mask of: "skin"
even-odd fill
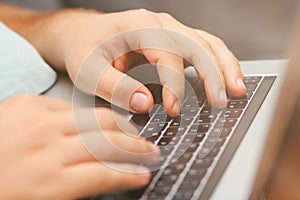
[[[131,154],[124,154],[119,157],[120,152],[111,150],[109,155],[102,155],[102,160],[98,160],[87,151],[88,146],[84,145],[78,136],[73,116],[72,105],[66,102],[41,96],[16,96],[0,104],[0,135],[1,139],[0,152],[0,186],[1,190],[0,199],[76,199],[95,194],[136,188],[144,186],[149,182],[151,175],[148,169],[134,164],[128,164],[147,160],[150,164],[156,162],[159,158],[159,150],[151,143],[137,137],[129,136],[119,129],[113,118],[111,111],[107,109],[95,109],[96,117],[107,116],[101,120],[101,133],[105,135],[107,139],[106,143],[110,143],[122,150],[128,152],[140,154],[150,154],[146,157],[136,157]],[[117,163],[114,168],[104,162],[108,161]],[[103,149],[103,151],[108,151],[108,149]]]
[[[246,89],[243,83],[243,78],[238,61],[222,40],[206,32],[190,28],[182,24],[167,13],[154,13],[143,9],[104,14],[93,10],[73,9],[63,10],[52,13],[39,13],[32,11],[2,6],[0,19],[14,30],[22,35],[35,46],[47,62],[51,64],[56,70],[63,72],[67,71],[71,79],[75,82],[82,64],[93,49],[111,37],[123,32],[145,28],[159,28],[174,31],[191,39],[206,53],[205,57],[197,52],[186,52],[195,58],[190,60],[197,70],[199,77],[204,83],[209,102],[216,107],[225,107],[227,102],[227,94],[235,96],[245,96]],[[173,117],[179,115],[184,85],[183,81],[176,83],[160,70],[162,65],[173,70],[180,78],[184,79],[184,59],[181,55],[177,55],[156,49],[146,49],[143,43],[147,39],[142,35],[133,35],[134,41],[119,41],[123,46],[117,46],[116,51],[136,45],[139,49],[111,60],[107,59],[112,54],[108,48],[105,54],[109,56],[99,55],[111,65],[104,70],[98,86],[95,90],[85,87],[77,86],[84,91],[98,95],[108,101],[112,102],[114,89],[119,84],[123,85],[121,89],[128,96],[117,99],[114,103],[135,113],[148,113],[153,105],[153,98],[149,90],[137,81],[127,77],[125,81],[121,83],[124,73],[132,67],[132,60],[141,55],[151,63],[157,66],[160,79],[164,87],[163,92],[163,105],[167,113]],[[163,39],[175,49],[181,49],[178,43],[172,44],[173,38],[167,34]],[[211,71],[216,71],[212,74],[204,74],[203,65],[208,64]],[[83,75],[87,77],[93,76],[93,71],[100,69],[102,65],[91,72]],[[199,60],[198,57],[204,57],[209,60]],[[134,90],[126,86],[135,86]],[[149,41],[155,43],[155,38]],[[88,82],[87,78],[81,82]]]
[[[96,109],[101,132],[109,142],[104,143],[100,141],[101,145],[108,143],[130,154],[117,155],[121,152],[114,148],[98,152],[101,156],[100,162],[80,140],[74,119],[72,107],[69,103],[40,96],[19,96],[10,99],[0,104],[0,132],[1,136],[0,147],[0,177],[1,199],[75,199],[95,194],[136,188],[144,186],[149,182],[151,176],[147,169],[128,163],[145,162],[157,162],[159,155],[158,148],[140,138],[129,136],[128,132],[135,133],[132,129],[124,134],[108,110]],[[82,64],[95,47],[114,35],[127,31],[144,28],[160,28],[174,31],[190,38],[205,52],[211,67],[217,72],[208,77],[202,70],[197,70],[199,77],[204,83],[210,104],[220,107],[226,106],[227,98],[225,91],[230,95],[241,96],[245,94],[246,89],[242,82],[243,77],[237,60],[221,39],[200,30],[192,29],[180,23],[168,14],[162,13],[155,13],[145,10],[135,10],[117,13],[105,14],[91,10],[75,9],[62,10],[50,13],[43,13],[4,5],[0,5],[0,20],[29,41],[52,67],[59,72],[67,72],[76,85],[77,75]],[[95,91],[89,91],[89,88],[80,88],[84,91],[91,92],[111,102],[114,90],[122,78],[126,77],[124,86],[131,85],[136,86],[134,90],[124,87],[119,90],[128,95],[115,103],[136,113],[147,113],[153,105],[153,99],[149,90],[140,83],[123,74],[133,67],[138,58],[145,59],[156,66],[163,84],[163,105],[167,113],[174,117],[179,114],[183,91],[183,81],[177,85],[162,72],[165,66],[175,72],[179,78],[184,78],[184,60],[182,56],[155,49],[145,49],[141,47],[112,61],[102,77]],[[212,90],[214,85],[209,81],[214,79],[218,82],[218,90],[223,91],[223,96]],[[117,163],[117,170],[104,164],[104,160]],[[99,131],[99,127],[87,124],[87,131]],[[201,61],[191,59],[190,63],[201,69]],[[127,47],[134,44],[121,41],[122,47]],[[146,38],[137,36],[135,41],[142,41]],[[147,156],[133,156],[135,153],[149,155]],[[167,35],[166,42],[174,39]],[[198,53],[191,53],[196,59]],[[174,49],[180,48],[175,42]],[[135,99],[135,94],[139,94]]]

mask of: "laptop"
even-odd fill
[[[141,137],[158,144],[161,148],[162,155],[160,161],[156,166],[148,166],[153,169],[153,177],[151,182],[147,187],[134,191],[91,197],[91,199],[218,199],[257,199],[269,177],[267,173],[271,168],[273,162],[260,163],[261,158],[269,157],[274,162],[277,150],[267,155],[265,148],[270,146],[278,149],[280,140],[283,136],[282,132],[287,125],[291,110],[296,101],[297,94],[299,94],[299,86],[298,81],[300,77],[299,65],[300,61],[299,57],[295,56],[289,62],[282,60],[249,61],[241,62],[241,68],[246,77],[245,81],[247,89],[247,96],[240,98],[231,97],[226,109],[214,109],[207,102],[203,87],[192,67],[185,70],[188,87],[179,118],[171,118],[166,115],[160,103],[161,99],[160,95],[161,89],[158,84],[147,85],[152,92],[156,103],[151,112],[146,115],[138,115],[126,114],[127,119],[139,128]],[[45,95],[56,97],[72,101],[73,86],[67,76],[60,75],[56,84],[51,90],[47,91]],[[98,106],[110,106],[107,102],[77,91],[76,105],[89,106],[91,100]],[[290,102],[288,112],[283,112],[286,106],[277,100],[284,95]],[[149,66],[149,72],[142,74],[136,74],[136,78],[143,80],[143,76],[156,75]],[[275,141],[271,142],[269,134],[274,131],[280,135]],[[298,36],[297,45],[292,52],[300,53],[300,41]],[[285,118],[279,118],[282,112],[286,113]]]

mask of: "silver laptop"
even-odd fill
[[[149,89],[152,91],[157,103],[149,115],[135,115],[127,114],[128,120],[139,128],[141,136],[161,146],[162,157],[159,163],[153,167],[153,177],[151,182],[147,187],[135,191],[91,197],[93,199],[218,199],[228,199],[232,200],[249,199],[252,194],[254,199],[259,195],[268,176],[265,171],[259,170],[260,159],[265,148],[269,137],[268,133],[275,130],[279,132],[283,130],[285,123],[276,130],[273,125],[279,117],[273,117],[280,115],[285,106],[279,102],[278,97],[284,95],[294,105],[296,101],[296,94],[299,94],[299,85],[296,81],[300,79],[299,63],[299,57],[295,56],[290,62],[279,60],[241,62],[242,71],[246,76],[245,81],[247,88],[247,95],[242,98],[231,98],[226,108],[221,110],[212,108],[207,102],[201,83],[196,76],[195,71],[190,68],[186,69],[186,75],[188,83],[191,87],[190,93],[186,92],[185,100],[183,101],[181,115],[177,118],[169,118],[164,111],[160,104],[160,90],[159,85],[148,85]],[[71,101],[73,86],[67,76],[61,75],[53,88],[45,94]],[[77,92],[76,105],[88,106],[92,99],[99,106],[110,106],[106,101]],[[256,180],[257,171],[265,175],[263,180]],[[300,52],[299,37],[297,41],[298,46],[294,48],[293,52]],[[261,164],[264,169],[269,169],[272,164]],[[142,80],[144,74],[138,74],[137,77]],[[252,187],[256,181],[255,188],[253,193]],[[279,141],[280,137],[275,143]]]

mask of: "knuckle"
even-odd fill
[[[173,20],[174,19],[169,13],[163,12],[162,13],[158,13],[157,15],[160,19],[165,20]]]
[[[226,46],[226,45],[223,40],[218,37],[214,36],[212,38],[214,44],[218,45],[219,46]]]
[[[146,9],[142,9],[144,8],[136,10],[136,12],[138,15],[138,16],[142,17],[140,16],[147,17],[148,17],[152,15],[152,12]]]

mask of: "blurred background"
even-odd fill
[[[249,1],[243,0],[153,0],[61,0],[0,0],[2,2],[24,6],[45,11],[50,11],[67,7],[83,7],[97,9],[106,12],[113,12],[126,10],[130,9],[145,8],[152,11],[169,13],[181,22],[194,28],[202,29],[215,35],[223,39],[228,46],[240,60],[267,59],[275,59],[286,58],[288,47],[296,12],[297,6],[299,0],[253,0]]]

